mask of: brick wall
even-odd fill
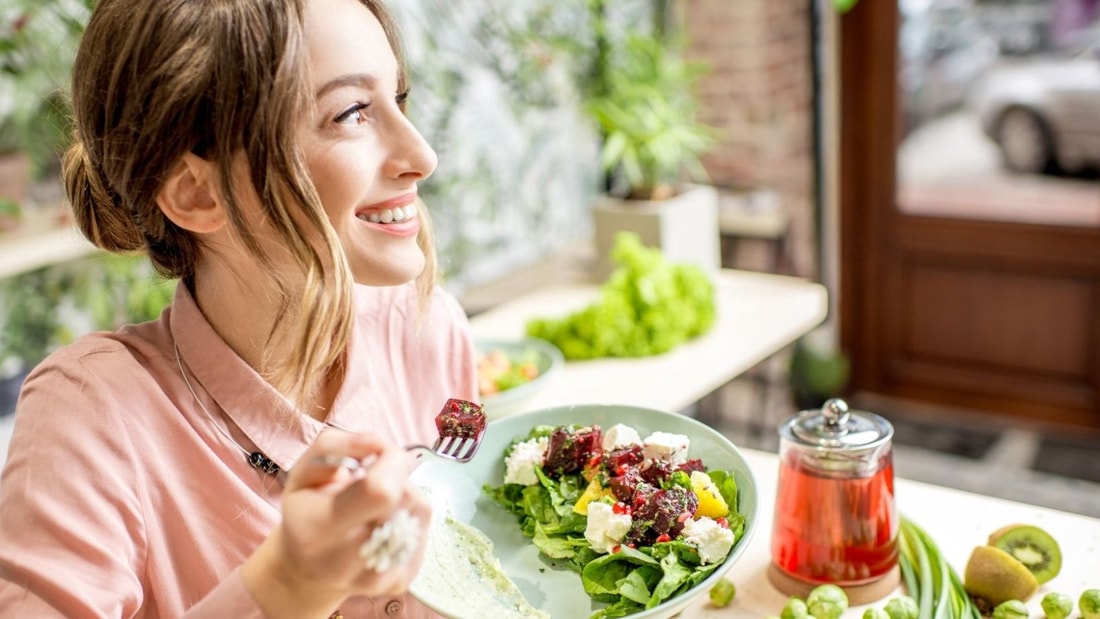
[[[817,275],[814,213],[811,14],[814,2],[805,0],[682,0],[678,8],[690,42],[689,56],[707,62],[711,70],[700,86],[700,118],[721,131],[720,143],[703,160],[715,186],[737,189],[771,188],[778,192],[793,221],[789,240],[791,271],[810,278]]]

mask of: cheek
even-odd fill
[[[361,154],[343,154],[333,151],[329,151],[321,155],[312,157],[308,162],[310,173],[323,206],[330,218],[334,218],[354,212],[354,208],[367,201],[372,176],[369,172],[370,164]]]

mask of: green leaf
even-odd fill
[[[858,0],[833,0],[833,5],[836,10],[841,13],[846,13],[849,11],[857,4]]]

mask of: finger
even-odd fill
[[[338,492],[334,499],[332,521],[334,527],[344,530],[374,522],[384,522],[402,505],[403,499],[409,487],[409,476],[413,467],[410,456],[402,449],[387,445],[379,452],[372,465],[368,468],[352,483]]]
[[[386,444],[381,438],[371,434],[354,434],[339,430],[327,430],[322,432],[295,464],[288,475],[286,488],[288,492],[302,488],[321,486],[338,480],[345,470],[344,457],[356,461],[362,461],[376,456],[386,448]]]
[[[394,535],[398,527],[391,531],[391,542],[399,542],[405,547],[395,554],[392,546],[376,537],[385,534],[385,525],[367,527],[357,548],[366,568],[359,582],[365,591],[370,590],[375,595],[384,593],[394,595],[404,593],[415,578],[424,559],[431,519],[431,507],[416,488],[410,488],[403,499],[401,507],[391,521],[394,525],[399,518],[412,519],[414,529],[410,530],[408,521],[404,530]],[[378,556],[371,553],[391,554],[389,558]]]

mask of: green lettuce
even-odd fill
[[[608,604],[591,615],[590,619],[608,619],[627,616],[656,606],[683,593],[702,582],[718,568],[720,563],[702,565],[696,548],[681,540],[658,543],[650,547],[632,548],[624,545],[611,555],[595,552],[584,535],[588,517],[573,512],[573,506],[588,484],[580,474],[566,474],[555,480],[548,477],[540,467],[535,467],[538,484],[526,487],[518,484],[484,485],[483,492],[488,498],[517,518],[521,530],[543,555],[580,574],[584,591],[595,601]],[[745,524],[744,517],[736,511],[738,495],[737,485],[731,471],[715,470],[707,472],[731,509],[728,519],[736,543],[742,538]],[[551,434],[553,426],[536,427],[526,438],[514,440],[505,451],[505,455],[519,442]]]

